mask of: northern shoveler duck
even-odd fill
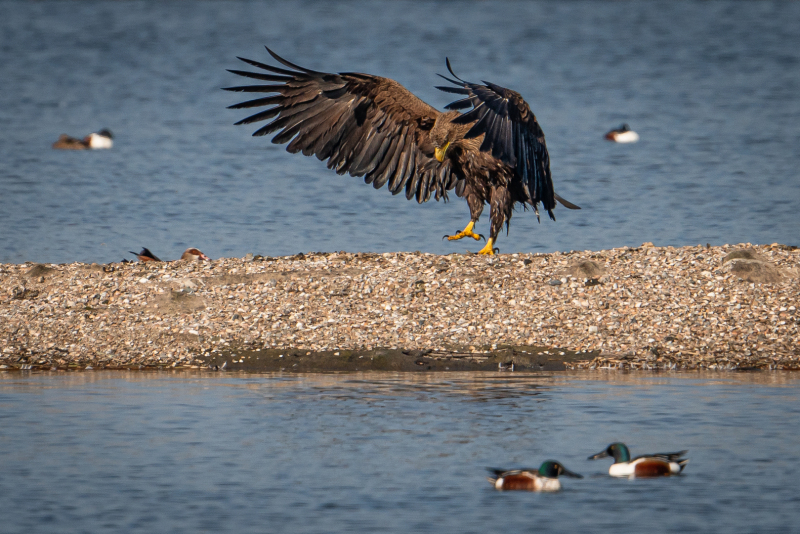
[[[647,477],[667,476],[679,474],[690,460],[680,458],[686,454],[687,450],[671,453],[660,453],[638,456],[632,459],[628,447],[623,443],[613,443],[604,450],[588,458],[590,460],[594,460],[607,457],[613,457],[615,461],[609,468],[609,475],[622,477],[626,476]]]
[[[210,261],[210,258],[198,249],[193,247],[186,249],[179,260],[206,261]],[[132,254],[136,255],[140,262],[159,262],[164,261],[156,257],[148,248],[142,248],[142,250],[138,253],[132,251],[128,251]]]
[[[631,130],[628,124],[621,124],[623,125],[619,128],[612,130],[605,134],[605,139],[619,143],[633,143],[639,141],[639,136],[636,132]]]
[[[520,469],[512,470],[490,469],[494,474],[496,478],[487,478],[497,490],[520,490],[549,492],[561,490],[561,486],[558,476],[562,475],[577,478],[583,478],[582,476],[567,469],[560,463],[549,460],[542,463],[539,469]]]
[[[55,149],[80,150],[91,149],[108,149],[113,147],[113,135],[108,129],[104,129],[99,132],[92,133],[82,139],[74,138],[65,134],[61,134],[58,140],[51,147]]]

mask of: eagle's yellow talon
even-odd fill
[[[486,238],[480,234],[468,233],[464,232],[460,232],[452,236],[446,235],[445,237],[449,240],[457,240],[461,239],[465,237],[470,237],[478,241]]]
[[[483,235],[479,234],[476,234],[472,231],[474,226],[474,221],[471,221],[465,228],[463,231],[459,232],[451,236],[447,235],[443,236],[450,240],[457,240],[461,239],[465,237],[470,237],[476,240],[485,239]]]
[[[496,250],[499,254],[499,249],[493,247],[494,240],[490,236],[485,246],[476,254],[485,255],[494,255]]]

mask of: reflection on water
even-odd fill
[[[798,521],[800,434],[798,379],[787,373],[723,374],[646,374],[592,373],[568,374],[472,373],[421,374],[373,373],[302,375],[270,374],[94,372],[90,373],[0,374],[0,492],[4,497],[4,528],[11,532],[60,531],[192,532],[205,531],[267,532],[485,532],[494,530],[500,517],[511,530],[583,531],[652,532],[785,532]],[[606,476],[608,465],[585,458],[613,441],[625,441],[634,454],[687,448],[691,459],[684,476],[666,480],[615,480]],[[588,478],[564,481],[565,490],[555,496],[496,493],[485,480],[485,467],[534,466],[551,457]]]

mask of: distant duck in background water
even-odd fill
[[[639,140],[639,136],[636,132],[631,130],[628,124],[621,124],[623,125],[619,128],[612,130],[605,134],[605,139],[611,141],[619,143],[634,143]]]
[[[58,140],[51,147],[55,149],[77,150],[94,149],[110,149],[113,145],[113,136],[109,129],[104,129],[99,132],[91,133],[82,139],[74,138],[65,134],[61,134]]]
[[[198,249],[193,247],[186,249],[179,260],[202,261],[210,261],[210,258]],[[157,257],[148,249],[143,247],[139,253],[129,251],[130,253],[135,255],[141,262],[160,262],[164,261]]]

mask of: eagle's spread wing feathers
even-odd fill
[[[246,124],[273,119],[253,133],[254,137],[278,132],[272,139],[273,143],[288,143],[287,152],[314,155],[340,174],[347,172],[354,176],[362,176],[377,189],[386,185],[394,195],[405,189],[406,197],[421,202],[428,200],[433,193],[437,201],[459,182],[447,159],[441,164],[433,157],[434,149],[428,134],[440,113],[393,80],[360,73],[327,73],[310,70],[288,62],[267,48],[272,57],[289,69],[273,66],[243,58],[238,59],[265,72],[230,70],[233,74],[273,83],[226,88],[231,91],[276,94],[229,106],[233,109],[273,106],[235,123]]]
[[[455,124],[474,124],[464,137],[474,138],[484,135],[480,149],[516,169],[516,173],[527,190],[532,205],[541,202],[552,218],[555,199],[550,169],[550,162],[543,132],[529,106],[518,93],[489,82],[477,84],[464,81],[454,74],[448,59],[446,66],[455,80],[442,76],[446,80],[459,87],[436,87],[446,92],[464,95],[463,99],[451,103],[445,109],[472,109],[454,120]]]

